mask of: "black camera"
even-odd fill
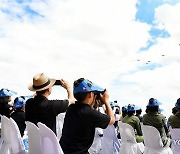
[[[103,91],[94,91],[94,95],[96,95],[96,99],[100,99],[100,94],[104,95],[103,94],[105,93],[106,89]]]
[[[54,84],[54,85],[58,85],[62,86],[62,84],[61,80],[56,80]]]

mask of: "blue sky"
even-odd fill
[[[160,6],[166,4],[161,0],[139,0],[137,7],[136,20],[138,20],[142,22],[144,22],[153,26],[149,32],[150,36],[151,34],[152,40],[149,40],[146,47],[141,48],[141,51],[145,51],[149,49],[152,46],[157,43],[156,38],[159,37],[165,38],[166,37],[170,37],[170,35],[166,30],[162,29],[160,29],[156,28],[156,24],[153,22],[154,20],[155,9]],[[165,3],[173,5],[175,4],[179,2],[180,2],[180,1],[170,1]]]
[[[1,82],[0,87],[10,88],[26,95],[30,95],[27,86],[37,72],[44,72],[48,75],[54,78],[64,78],[72,84],[74,80],[80,77],[84,77],[98,84],[102,87],[106,87],[109,91],[111,100],[118,100],[121,105],[129,103],[133,103],[143,107],[150,97],[155,97],[160,101],[167,101],[170,109],[173,106],[180,92],[179,79],[180,74],[179,69],[180,54],[179,51],[180,29],[179,31],[180,21],[179,17],[180,11],[180,0],[142,0],[138,1],[128,0],[124,1],[114,0],[70,0],[66,1],[62,0],[14,0],[10,1],[0,1],[0,69],[1,79],[6,82]],[[65,97],[66,94],[62,88],[55,88],[55,92],[51,98],[55,97],[58,90],[62,91],[62,95],[57,97]],[[171,74],[177,74],[172,76]]]

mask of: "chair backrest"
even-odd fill
[[[56,117],[56,131],[58,140],[60,140],[62,134],[62,130],[64,121],[65,113],[61,113],[57,116]]]
[[[2,139],[1,138],[2,143],[1,141],[2,144],[0,150],[0,154],[7,154],[12,153],[11,145],[10,134],[10,122],[9,118],[8,118],[5,116],[1,116],[1,124],[2,122],[1,129],[2,137],[1,135]]]
[[[180,128],[172,128],[170,127],[169,129],[170,131],[172,143],[171,148],[172,146],[172,150],[174,154],[179,154],[180,152]]]
[[[40,122],[37,123],[39,124],[37,124],[39,128],[40,132],[41,140],[41,148],[42,154],[63,154],[63,152],[61,148],[57,138],[54,132],[44,124]]]
[[[119,127],[121,139],[121,142],[125,142],[138,143],[136,142],[135,133],[133,129],[132,126],[126,123],[121,122],[120,120],[119,122]]]
[[[41,154],[40,134],[39,129],[34,123],[27,121],[26,120],[26,124],[28,136],[28,143],[29,145],[28,154]]]
[[[102,150],[102,146],[101,142],[102,144],[103,133],[103,129],[101,128],[96,128],[95,131],[94,139],[92,144],[90,148],[88,149],[89,153],[100,153],[100,151]]]
[[[102,153],[105,154],[115,153],[119,153],[120,145],[120,143],[117,137],[115,132],[115,128],[114,125],[110,125],[105,129],[103,131],[102,146]]]
[[[21,137],[20,131],[16,122],[11,118],[10,119],[10,133],[9,131],[10,135],[10,139],[12,151],[14,153],[19,153],[25,151],[25,149],[22,138]]]
[[[5,116],[2,116],[1,119],[2,124],[1,129],[3,139],[6,144],[10,144],[10,119]]]
[[[155,148],[162,148],[163,146],[162,140],[159,132],[155,127],[146,125],[142,125],[142,130],[144,138],[144,142],[146,147]]]

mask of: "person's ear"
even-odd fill
[[[89,94],[88,92],[88,96],[90,99],[93,95],[93,93],[91,91]]]

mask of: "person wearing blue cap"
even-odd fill
[[[100,87],[88,80],[83,78],[81,78],[75,81],[74,82],[74,97],[75,97],[77,101],[73,104],[69,106],[65,116],[64,123],[62,131],[62,135],[60,140],[60,144],[64,153],[65,154],[73,153],[80,154],[85,154],[89,153],[88,150],[91,146],[93,142],[95,133],[95,128],[100,128],[104,129],[109,125],[113,125],[115,121],[115,118],[109,102],[109,96],[108,91]],[[101,101],[101,103],[105,105],[106,109],[106,114],[99,112],[93,108],[94,105],[97,99]]]
[[[4,89],[4,88],[0,90],[0,114],[5,116],[9,118],[11,114],[13,111],[13,106],[8,103],[10,102],[12,98],[10,97],[12,96],[16,93],[7,89]]]
[[[122,110],[121,108],[122,112],[122,115],[120,119],[122,122],[122,120],[127,114],[127,106],[122,106]]]
[[[170,144],[170,135],[169,131],[167,127],[166,120],[165,116],[163,114],[159,113],[159,107],[160,103],[157,99],[151,98],[150,97],[147,107],[147,113],[143,115],[143,117],[142,121],[144,125],[147,125],[155,127],[159,132],[163,142],[164,146],[167,146],[167,148]],[[167,135],[164,135],[165,134]]]
[[[26,101],[24,96],[19,96],[21,97],[16,97],[14,100],[14,106],[13,104],[15,111],[11,114],[11,118],[15,119],[14,120],[17,124],[20,131],[21,136],[23,137],[25,128],[26,128],[25,119],[25,107]]]
[[[178,98],[176,103],[175,106],[177,110],[177,112],[175,114],[170,116],[168,120],[169,125],[173,128],[180,128],[180,98]]]
[[[37,125],[38,122],[42,122],[44,124],[48,127],[56,134],[56,116],[61,113],[66,112],[67,109],[70,104],[75,102],[75,98],[74,97],[70,86],[68,82],[62,79],[62,80],[49,79],[44,73],[38,73],[33,77],[33,81],[28,87],[29,90],[35,92],[36,92],[34,97],[29,99],[26,101],[25,112],[25,120],[28,121],[29,121]],[[61,85],[67,92],[68,98],[63,100],[49,100],[48,98],[51,93],[52,89],[53,86],[57,84],[57,81],[59,82],[58,85]]]
[[[136,115],[139,119],[141,123],[142,121],[142,117],[141,112],[142,114],[142,109],[141,108],[138,110],[136,110],[136,114],[135,117]]]
[[[132,126],[135,131],[135,135],[137,143],[142,142],[144,141],[142,132],[139,118],[136,116],[135,115],[137,109],[138,111],[139,107],[133,104],[129,104],[127,107],[127,116],[125,116],[122,120],[123,123],[126,123]]]

